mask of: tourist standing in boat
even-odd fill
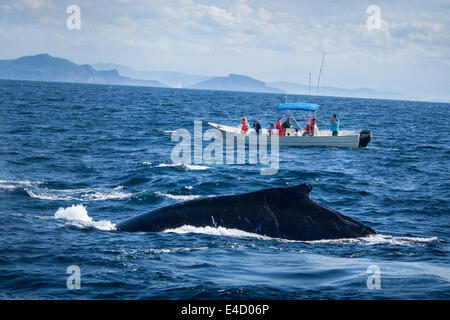
[[[332,136],[338,136],[339,132],[339,130],[340,120],[338,119],[336,114],[334,114],[332,119],[330,121],[330,129],[332,132]]]
[[[277,122],[276,123],[276,128],[278,131],[278,135],[280,136],[284,136],[285,134],[285,129],[283,127],[283,123],[281,119],[279,118]]]
[[[303,133],[302,136],[309,136],[310,134],[310,126],[311,118],[307,123]]]
[[[313,118],[311,123],[310,130],[310,134],[311,136],[315,136],[316,134],[316,120],[317,119]]]
[[[282,121],[279,117],[278,119],[275,126],[276,129],[279,130],[282,128]]]
[[[254,120],[253,127],[256,132],[257,135],[261,134],[261,126],[257,120]]]
[[[269,136],[278,136],[278,130],[276,129],[275,128],[273,124],[270,124],[270,127],[268,132],[269,134]]]
[[[244,117],[241,119],[240,128],[241,133],[247,133],[248,129],[249,129],[249,125],[246,117]]]
[[[313,136],[315,135],[316,125],[316,120],[317,119],[313,118],[309,120],[306,126],[305,131],[303,134],[303,136]]]
[[[292,128],[292,123],[290,118],[287,118],[286,122],[284,122],[282,126],[284,129],[291,128]]]

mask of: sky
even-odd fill
[[[222,76],[234,73],[247,75],[266,82],[287,81],[308,84],[308,72],[312,73],[313,83],[317,82],[323,51],[326,56],[320,85],[347,88],[363,87],[402,93],[411,98],[450,101],[450,0],[423,1],[327,0],[302,1],[298,0],[133,0],[0,0],[0,59],[12,59],[21,56],[45,53],[71,60],[79,64],[110,63],[124,64],[139,70],[166,70],[213,76]],[[80,29],[68,29],[66,22],[71,15],[66,11],[71,4],[80,7]],[[375,5],[378,11],[367,10]]]

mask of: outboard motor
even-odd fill
[[[371,140],[372,138],[372,134],[371,130],[361,130],[359,140],[359,147],[362,148],[366,147]]]

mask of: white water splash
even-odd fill
[[[75,201],[98,201],[116,199],[124,199],[132,196],[132,194],[120,191],[124,188],[120,186],[110,190],[96,188],[76,189],[70,190],[72,189],[57,190],[59,189],[35,188],[24,188],[25,192],[31,197],[43,200],[52,200]]]
[[[157,195],[162,196],[176,200],[185,201],[196,199],[202,197],[199,195],[174,195],[166,193],[160,192],[156,192]]]
[[[125,250],[121,250],[121,253],[133,255],[140,254],[160,254],[167,253],[186,252],[206,250],[210,249],[208,247],[173,247],[169,248],[155,248],[137,249]]]
[[[36,187],[43,183],[42,182],[23,180],[0,180],[0,189],[13,190],[17,188],[24,187]]]
[[[417,244],[425,244],[439,241],[438,237],[431,237],[427,238],[423,237],[412,237],[394,236],[380,234],[370,235],[365,237],[355,238],[331,239],[308,241],[304,241],[312,244],[345,244],[368,245],[376,245],[380,244],[395,245],[400,245],[405,246]]]
[[[218,236],[241,237],[247,237],[263,239],[270,239],[270,238],[258,234],[252,233],[236,229],[230,229],[222,227],[212,227],[208,226],[204,227],[197,227],[189,225],[185,225],[179,228],[169,229],[162,232],[167,233],[176,233],[181,234],[192,233],[196,233],[212,235]]]
[[[158,167],[175,167],[180,166],[180,165],[172,163],[161,163],[156,166]]]
[[[279,238],[274,238],[237,229],[230,229],[222,227],[197,227],[189,225],[185,225],[178,228],[164,230],[164,232],[169,232],[182,234],[191,233],[198,233],[219,236],[242,237],[248,237],[257,238],[263,240],[274,240],[284,242],[297,242],[313,244],[339,244],[362,245],[395,245],[408,246],[420,244],[425,244],[439,241],[438,237],[431,237],[427,238],[423,237],[410,237],[394,236],[379,234],[371,235],[366,237],[354,238],[330,239],[318,240],[310,241],[290,240]]]
[[[70,207],[64,208],[60,207],[57,211],[54,216],[55,219],[61,219],[66,220],[68,225],[74,226],[81,229],[88,228],[95,228],[101,230],[108,231],[112,231],[116,229],[116,225],[107,220],[94,221],[88,214],[86,208],[82,205],[73,205]]]
[[[115,199],[124,199],[133,195],[131,193],[123,192],[123,186],[119,186],[113,189],[99,188],[68,189],[50,189],[42,186],[46,182],[40,182],[24,180],[0,180],[0,189],[11,191],[17,189],[22,189],[32,198],[44,200],[83,201],[97,201]]]
[[[170,163],[161,163],[156,166],[158,167],[179,167],[183,168],[187,170],[206,170],[210,168],[208,166],[200,165],[181,164]]]
[[[206,170],[210,168],[208,166],[196,165],[184,165],[184,168],[188,170]]]

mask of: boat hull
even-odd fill
[[[349,131],[343,134],[336,136],[332,136],[330,132],[321,131],[320,135],[316,136],[302,136],[298,135],[282,136],[278,137],[279,146],[306,147],[311,147],[315,146],[324,147],[353,148],[366,147],[372,137],[370,130],[355,130],[353,131]],[[211,123],[207,123],[212,127],[217,129],[228,136],[236,137],[240,137],[244,136],[246,144],[248,144],[249,139],[252,134],[243,134],[239,133],[239,129],[237,128]],[[271,143],[270,136],[266,135],[267,139],[267,144]]]

